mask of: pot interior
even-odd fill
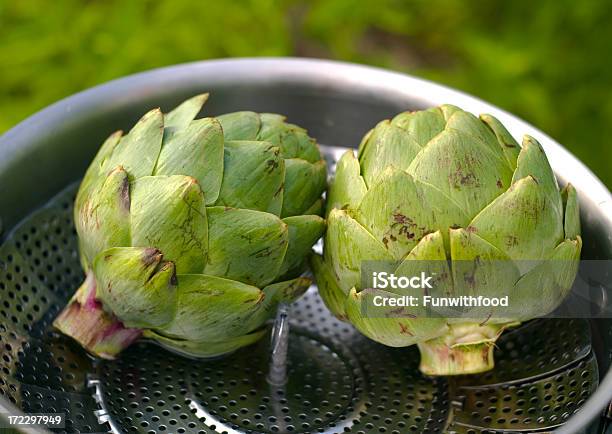
[[[356,147],[363,135],[378,122],[405,110],[420,109],[437,104],[446,95],[447,102],[460,104],[466,97],[443,88],[431,99],[410,81],[400,94],[383,88],[368,74],[361,78],[347,75],[346,65],[319,62],[311,75],[296,70],[299,64],[283,64],[274,69],[274,64],[213,62],[168,69],[131,77],[80,94],[39,113],[0,138],[0,216],[4,225],[0,262],[0,335],[3,344],[0,380],[1,398],[26,412],[65,412],[68,417],[67,432],[96,432],[110,428],[118,432],[364,432],[441,432],[445,427],[458,433],[488,432],[487,428],[509,431],[553,429],[572,419],[581,407],[604,404],[588,400],[609,372],[612,358],[612,321],[608,319],[588,320],[537,320],[503,336],[497,351],[498,366],[492,373],[451,380],[427,378],[418,373],[418,353],[415,348],[391,349],[372,343],[328,314],[314,288],[291,311],[290,381],[285,389],[273,389],[263,381],[268,349],[266,341],[219,361],[196,362],[178,357],[147,343],[137,344],[116,362],[93,361],[74,344],[51,330],[49,324],[82,279],[71,212],[76,185],[102,141],[115,129],[129,129],[142,113],[156,105],[168,109],[189,96],[206,91],[212,93],[202,115],[213,115],[240,110],[283,113],[327,146]],[[583,259],[608,259],[612,258],[612,219],[598,196],[580,188],[584,246]],[[557,170],[561,182],[573,181],[570,174]],[[599,421],[593,419],[582,424],[595,430]],[[330,160],[338,154],[329,147]],[[379,72],[378,80],[385,80],[385,73]]]

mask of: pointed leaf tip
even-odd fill
[[[563,190],[561,194],[564,206],[564,230],[566,239],[575,239],[580,236],[581,231],[580,218],[580,214],[578,196],[576,191],[572,184],[568,183]]]
[[[125,168],[131,179],[147,176],[152,174],[161,149],[163,134],[163,116],[160,109],[156,108],[146,113],[134,126],[127,135],[123,136],[113,150],[106,163],[106,167],[114,167],[121,165]]]
[[[110,248],[102,252],[94,259],[93,269],[96,280],[96,295],[103,304],[105,308],[113,312],[127,327],[147,328],[158,327],[166,323],[174,317],[176,301],[176,277],[174,264],[168,261],[164,262],[162,253],[158,249],[132,247]]]
[[[209,93],[203,93],[195,96],[184,101],[171,111],[165,115],[165,125],[166,129],[181,129],[187,127],[192,120],[196,117],[209,97]]]

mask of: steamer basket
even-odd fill
[[[144,341],[131,347],[116,361],[93,360],[71,341],[53,331],[49,325],[83,277],[78,258],[71,209],[78,181],[103,139],[116,129],[129,127],[147,109],[157,106],[167,109],[196,92],[211,91],[211,97],[203,112],[208,116],[239,110],[280,112],[304,127],[322,143],[331,168],[344,148],[357,146],[362,135],[377,122],[401,111],[451,103],[475,113],[489,113],[499,118],[517,138],[529,133],[542,143],[561,183],[572,182],[579,192],[584,240],[583,259],[612,259],[612,198],[610,193],[586,167],[546,135],[507,113],[465,94],[408,76],[367,67],[327,61],[288,59],[244,59],[202,62],[156,70],[117,80],[67,98],[32,116],[0,137],[0,216],[3,226],[0,253],[0,413],[66,413],[66,427],[58,432],[229,433],[467,433],[516,432],[603,433],[612,419],[612,319],[538,319],[502,335],[495,352],[496,368],[486,374],[448,379],[425,377],[419,373],[417,348],[391,349],[365,339],[349,325],[334,319],[323,305],[314,287],[289,309],[288,383],[280,388],[266,383],[271,345],[267,339],[222,359],[203,361],[185,359]],[[602,291],[602,305],[609,305],[612,294]],[[47,432],[34,427],[28,432]]]

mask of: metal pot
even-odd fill
[[[612,196],[605,186],[577,159],[547,135],[510,114],[471,96],[433,83],[401,74],[374,68],[331,61],[296,59],[236,59],[200,62],[164,68],[134,75],[95,87],[58,102],[30,117],[0,137],[0,216],[5,236],[25,217],[67,186],[80,178],[103,139],[118,128],[128,129],[146,109],[157,106],[167,109],[189,96],[204,91],[212,92],[204,112],[213,115],[240,109],[284,113],[291,121],[304,126],[322,144],[355,148],[364,133],[379,121],[404,110],[424,108],[444,103],[454,104],[474,113],[489,113],[499,118],[516,137],[529,133],[542,144],[561,183],[570,182],[576,187],[580,200],[584,238],[583,259],[612,259]],[[580,410],[565,419],[558,433],[595,432],[601,428],[604,409],[612,399],[612,320],[590,320],[590,344],[598,366],[599,386],[581,406]],[[124,426],[105,407],[97,413],[113,430],[122,431]],[[109,400],[98,377],[89,383],[98,399],[97,405]],[[345,419],[343,429],[347,432],[378,432],[378,426],[371,424],[355,428]],[[16,414],[18,410],[6,399],[8,395],[0,398],[0,411]],[[455,432],[483,432],[468,425],[460,425]],[[29,394],[16,404],[25,409]],[[228,432],[243,432],[228,423]],[[378,396],[370,398],[370,406],[376,407]],[[10,313],[0,318],[0,323],[9,322]],[[207,423],[205,432],[218,432]],[[93,412],[99,408],[84,408],[82,412]],[[95,372],[105,369],[93,363]],[[315,328],[309,332],[315,335],[322,331]],[[394,432],[409,432],[400,426]],[[107,428],[92,427],[92,431],[102,431]],[[36,365],[24,368],[36,370]],[[330,429],[317,432],[336,432]],[[50,369],[48,364],[39,369]]]

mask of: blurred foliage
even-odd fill
[[[186,0],[156,1],[82,0],[0,0],[0,132],[53,101],[95,84],[138,71],[165,65],[208,58],[239,56],[282,56],[289,55],[332,58],[383,66],[424,77],[462,89],[517,114],[556,138],[590,166],[608,185],[612,185],[612,148],[609,144],[612,128],[612,2],[605,0],[543,0],[539,1],[445,0],[250,0],[197,2]]]

